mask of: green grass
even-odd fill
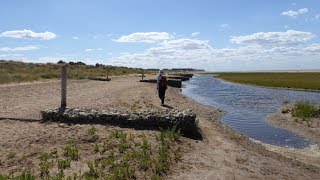
[[[61,71],[60,64],[54,64],[50,63],[44,64],[26,63],[13,61],[8,61],[0,60],[0,84],[11,83],[17,83],[21,82],[34,81],[48,79],[53,79],[60,78],[60,73]],[[99,66],[85,65],[81,63],[76,64],[70,63],[74,65],[69,64],[67,70],[69,80],[70,79],[81,79],[99,77],[104,77],[114,75],[124,75],[138,73],[142,73],[142,69],[136,68],[131,68],[111,66]],[[144,74],[149,73],[155,71],[150,71],[144,70]]]
[[[21,174],[15,176],[13,175],[1,175],[0,173],[0,180],[35,180],[35,177],[31,172],[27,171],[23,171],[22,173],[21,171]]]
[[[312,120],[309,118],[319,117],[320,115],[320,106],[315,104],[309,103],[311,102],[306,102],[300,101],[295,104],[291,110],[291,113],[293,117],[295,117],[294,121],[300,124],[303,124],[309,127],[312,125]]]
[[[320,114],[320,109],[317,105],[307,102],[297,102],[294,106],[291,111],[293,117],[297,117],[302,118],[302,119],[315,117]]]
[[[301,89],[316,90],[320,90],[320,72],[270,72],[262,73],[264,72],[258,73],[216,73],[218,74],[217,78],[220,78],[228,81],[246,84],[256,85],[263,86],[271,87],[294,88]]]
[[[75,161],[79,160],[80,156],[78,146],[76,143],[77,142],[71,141],[67,143],[69,144],[64,148],[64,156],[71,159],[71,160],[75,160]]]
[[[59,150],[55,149],[47,152],[43,152],[39,154],[39,166],[38,171],[24,171],[21,173],[17,172],[14,174],[5,175],[0,173],[0,179],[21,179],[25,180],[42,179],[108,179],[112,180],[121,179],[135,179],[139,178],[146,179],[160,179],[169,171],[172,164],[180,160],[181,156],[181,150],[179,145],[180,131],[175,128],[173,128],[160,132],[157,136],[149,137],[143,134],[139,134],[138,136],[122,131],[118,130],[112,132],[94,144],[92,144],[92,155],[89,159],[81,163],[86,163],[87,169],[85,172],[70,172],[70,168],[74,162],[78,164],[87,157],[82,157],[80,152],[81,148],[79,144],[72,140]],[[92,135],[95,134],[96,130],[92,130],[95,128],[91,128],[87,131]],[[86,145],[82,144],[86,150]]]

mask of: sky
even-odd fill
[[[213,0],[92,0],[30,0],[26,1],[16,0],[0,0],[0,59],[42,63],[63,61],[80,61],[90,64],[100,63],[110,65],[145,68],[190,68],[203,69],[209,71],[245,71],[268,70],[295,70],[320,69],[320,0],[227,0],[223,1]]]

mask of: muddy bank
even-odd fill
[[[291,104],[287,104],[280,108],[278,112],[275,113],[268,116],[267,121],[270,124],[274,126],[286,129],[310,140],[314,143],[320,145],[320,118],[310,118],[306,121],[303,121],[298,118],[292,117],[290,110],[292,109],[293,105]]]
[[[169,87],[166,96],[166,106],[162,107],[158,97],[155,84],[139,83],[140,77],[114,78],[110,82],[83,80],[68,82],[68,106],[74,108],[87,108],[127,110],[152,109],[152,110],[191,109],[197,114],[198,125],[201,129],[204,139],[200,141],[186,138],[182,138],[181,147],[182,156],[179,162],[173,165],[169,173],[164,175],[164,179],[272,179],[317,179],[320,173],[315,167],[286,157],[274,152],[267,150],[264,146],[254,143],[244,136],[240,135],[229,128],[220,124],[219,120],[224,114],[220,109],[202,105],[182,96],[179,89]],[[68,125],[56,123],[41,123],[36,121],[40,116],[40,111],[49,108],[56,108],[60,103],[60,85],[58,81],[52,82],[20,85],[0,86],[0,117],[10,119],[15,118],[16,120],[0,120],[0,172],[14,172],[25,168],[38,169],[38,152],[45,151],[55,148],[62,148],[68,139],[76,139],[81,143],[90,125]],[[101,137],[107,136],[110,131],[116,129],[123,129],[114,126],[94,125]],[[137,134],[145,133],[151,143],[159,131],[142,131],[124,128],[126,132]],[[91,145],[81,144],[81,149],[86,157],[91,157],[92,150]],[[85,159],[72,168],[86,170]],[[13,151],[17,152],[15,158],[8,160],[8,154]],[[18,120],[25,118],[34,119],[36,122],[23,122]]]

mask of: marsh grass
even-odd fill
[[[259,73],[217,73],[218,75],[214,77],[220,78],[225,80],[239,83],[257,85],[261,86],[274,87],[292,88],[303,89],[316,90],[320,90],[320,72],[286,72],[288,73],[280,72],[263,72]]]
[[[8,61],[0,60],[0,84],[11,83],[17,83],[21,82],[34,81],[46,79],[53,79],[60,78],[60,71],[61,64],[55,64],[49,63],[45,64],[27,63],[12,61]],[[70,79],[82,79],[100,77],[104,77],[113,75],[117,76],[118,75],[125,75],[130,74],[141,73],[143,69],[111,66],[99,66],[85,65],[82,63],[70,63],[67,70],[69,80]]]
[[[112,180],[117,179],[137,179],[141,178],[148,179],[161,179],[170,169],[171,165],[181,158],[181,149],[178,143],[180,136],[180,131],[175,128],[161,131],[157,136],[148,137],[144,134],[139,134],[138,136],[119,130],[113,131],[105,137],[101,138],[94,144],[83,141],[85,144],[80,145],[74,140],[69,141],[65,146],[60,149],[56,149],[46,152],[41,152],[39,155],[39,166],[38,173],[36,171],[34,174],[29,171],[6,175],[0,175],[0,179],[19,179],[23,176],[27,180],[35,179],[35,174],[39,174],[41,179],[108,179]],[[78,165],[80,160],[84,159],[87,159],[82,163],[86,163],[87,169],[85,172],[70,172],[70,168],[76,160]],[[85,157],[81,157],[80,146],[90,147],[90,143],[92,148],[91,155],[89,159]],[[88,134],[95,135],[96,130],[90,129],[88,130]]]
[[[316,105],[309,102],[305,102],[301,101],[295,104],[291,111],[293,117],[305,118],[309,118],[317,116],[319,112],[319,107],[316,106]]]
[[[293,117],[296,117],[294,121],[298,123],[307,125],[309,127],[311,126],[312,122],[310,118],[312,118],[320,116],[320,106],[313,104],[309,102],[300,101],[296,103],[291,110],[291,113]]]

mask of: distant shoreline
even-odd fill
[[[276,73],[266,72],[246,72],[241,73],[207,73],[210,74],[217,74],[215,77],[223,80],[229,82],[250,85],[260,87],[270,88],[277,89],[294,90],[299,91],[320,92],[320,72],[292,72],[288,73],[280,72]]]
[[[286,73],[293,73],[302,72],[300,73],[307,72],[320,72],[320,69],[316,70],[318,69],[309,69],[311,70],[305,69],[307,70],[264,70],[248,71],[214,71],[202,72],[200,73],[206,74],[210,74],[227,73],[274,73],[272,72],[279,73],[281,72]]]
[[[256,87],[265,88],[272,89],[287,90],[299,91],[312,92],[320,92],[320,90],[307,89],[291,88],[280,87],[266,86],[259,85],[249,84],[236,82],[227,80],[217,77],[216,78],[223,80],[223,81],[236,84],[245,85]]]

